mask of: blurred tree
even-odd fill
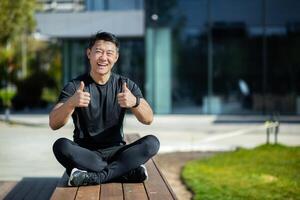
[[[47,106],[47,102],[45,100],[41,99],[43,92],[44,88],[52,88],[54,84],[55,86],[54,80],[53,78],[49,76],[45,70],[36,70],[35,72],[30,75],[25,79],[17,82],[18,93],[16,95],[13,99],[13,104],[15,109],[17,110],[27,108],[37,108],[37,107],[41,108]]]
[[[21,66],[17,64],[21,60],[17,56],[18,52],[21,48],[19,44],[21,40],[21,36],[28,35],[34,29],[35,25],[34,17],[35,5],[35,0],[1,0],[0,3],[0,61],[0,89],[2,94],[0,97],[3,105],[8,109],[11,105],[11,100],[15,91],[11,91],[9,88],[10,84],[13,74],[15,74],[17,66]]]
[[[34,14],[37,8],[36,4],[36,0],[0,0],[0,82],[0,107],[10,108],[12,105],[14,109],[22,109],[29,108],[44,107],[51,103],[55,102],[55,98],[58,94],[61,81],[61,54],[59,42],[53,39],[44,41],[35,39],[31,33],[35,30],[35,18]]]
[[[19,35],[25,32],[26,33],[30,32],[34,29],[35,23],[34,17],[35,5],[35,0],[1,0],[0,3],[0,42],[1,46],[3,46],[7,45],[7,43],[11,42],[15,36]]]
[[[53,104],[58,96],[61,85],[61,68],[62,70],[60,43],[54,39],[45,41],[37,40],[36,41],[33,37],[29,37],[27,43],[28,41],[27,58],[28,66],[27,70],[28,74],[24,79],[18,79],[14,80],[18,91],[16,95],[12,101],[13,108],[16,110],[30,109],[37,108],[46,108],[49,104]]]
[[[7,108],[9,108],[11,105],[11,100],[13,97],[12,92],[8,91],[8,76],[11,71],[12,73],[12,71],[14,67],[13,61],[13,57],[15,53],[14,48],[0,48],[0,70],[1,86],[3,86],[6,88],[2,89],[1,88],[3,87],[0,87],[0,92],[1,105],[2,105]]]
[[[21,43],[21,37],[32,32],[35,26],[34,16],[35,6],[35,0],[13,0],[15,1],[7,0],[1,0],[0,3],[0,51],[1,55],[0,64],[0,72],[2,72],[0,75],[1,80],[7,82],[8,73],[12,73],[17,66],[18,59],[15,59],[18,49],[20,52],[20,46],[22,46],[17,43]]]

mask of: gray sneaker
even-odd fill
[[[97,174],[92,172],[89,173],[86,171],[75,168],[71,171],[70,177],[68,182],[68,186],[78,186],[89,185],[93,185],[98,184],[97,179]]]
[[[140,165],[140,166],[132,170],[131,170],[127,173],[116,179],[115,181],[119,182],[130,183],[140,183],[147,180],[148,179],[148,175],[147,170],[145,166],[146,165]]]
[[[139,166],[144,169],[145,179],[144,181],[148,180],[148,176],[149,178],[146,166],[143,164],[144,165]]]

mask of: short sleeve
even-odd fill
[[[59,96],[57,103],[63,103],[67,101],[75,92],[76,91],[75,86],[73,82],[70,82],[66,84],[62,90]]]
[[[137,84],[132,81],[128,79],[128,87],[133,95],[137,97],[144,98],[140,89]]]

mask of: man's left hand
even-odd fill
[[[125,83],[123,83],[122,88],[122,92],[117,95],[118,101],[118,105],[119,103],[120,107],[125,108],[133,108],[131,107],[135,106],[136,102],[136,98],[127,87],[127,84]]]

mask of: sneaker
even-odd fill
[[[87,172],[87,171],[76,169],[78,168],[74,168],[71,172],[70,177],[68,182],[68,186],[73,186],[88,185],[89,183],[89,176]]]
[[[134,183],[139,183],[147,180],[148,179],[148,175],[147,170],[145,166],[146,165],[142,165],[130,171],[116,180],[119,182]]]
[[[149,178],[146,166],[143,164],[144,165],[139,166],[144,169],[145,178],[144,181],[148,180],[148,176]]]

